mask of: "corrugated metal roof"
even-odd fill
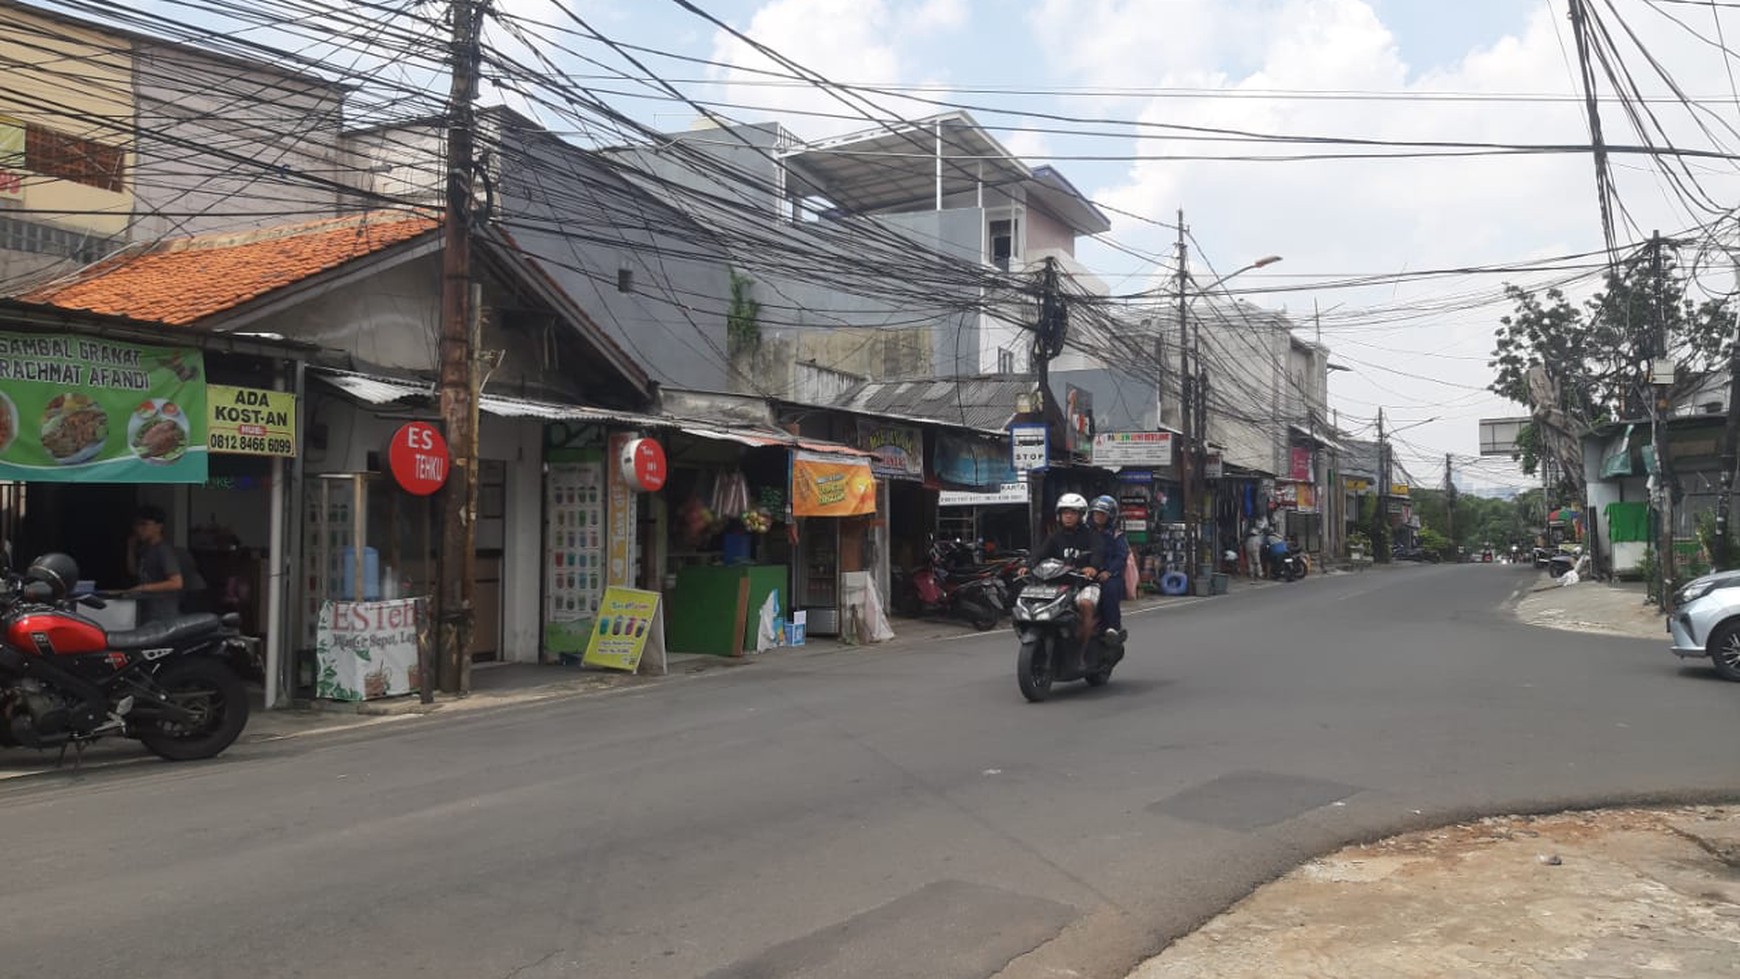
[[[728,441],[752,447],[794,447],[817,453],[858,457],[873,457],[873,453],[839,443],[800,438],[782,431],[755,429],[732,429],[720,428],[671,419],[668,423],[676,424],[680,431],[693,436],[718,441]]]
[[[628,425],[651,427],[674,427],[677,420],[667,417],[594,407],[562,404],[486,394],[479,397],[479,409],[486,413],[507,418],[533,418],[552,421],[573,421],[602,423],[611,422]]]
[[[321,381],[362,402],[375,405],[382,405],[417,397],[433,397],[435,393],[433,384],[323,368],[314,368],[310,371]]]
[[[997,433],[1004,431],[1011,417],[1016,413],[1018,400],[1033,393],[1037,385],[1029,375],[1007,374],[903,381],[874,381],[862,383],[841,397],[836,406],[859,412],[918,421],[932,421]]]

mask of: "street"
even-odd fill
[[[1740,689],[1650,643],[1537,629],[1515,622],[1502,606],[1535,572],[1509,566],[1460,564],[1321,577],[1132,617],[1129,655],[1107,688],[1066,685],[1040,706],[1021,700],[1007,631],[918,646],[793,656],[632,692],[458,718],[421,719],[345,735],[240,747],[209,765],[135,764],[0,782],[9,846],[0,953],[9,975],[508,977],[1122,977],[1146,956],[1275,875],[1339,844],[1475,814],[1733,793]]]

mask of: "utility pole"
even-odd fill
[[[1200,551],[1197,536],[1195,479],[1200,445],[1194,420],[1197,394],[1190,356],[1192,351],[1188,312],[1188,259],[1184,213],[1181,207],[1177,213],[1177,275],[1179,335],[1180,428],[1184,436],[1178,455],[1182,511],[1186,525],[1186,563],[1182,570],[1194,583]]]
[[[1378,482],[1375,513],[1371,530],[1373,560],[1379,563],[1389,563],[1392,558],[1388,530],[1388,508],[1390,485],[1388,470],[1388,450],[1385,432],[1383,410],[1380,406],[1377,420],[1378,438]]]
[[[452,458],[452,477],[442,493],[442,526],[440,564],[439,639],[440,643],[439,686],[445,692],[466,694],[469,688],[474,588],[474,555],[477,443],[475,370],[476,354],[470,245],[474,149],[474,109],[481,56],[481,7],[473,0],[452,0],[450,62],[452,76],[448,113],[445,209],[443,226],[442,315],[440,338],[440,411]]]
[[[1452,466],[1452,454],[1447,452],[1445,458],[1445,480],[1447,535],[1451,542],[1452,548],[1456,547],[1455,524],[1455,509],[1457,501],[1457,491],[1453,481]]]
[[[1646,367],[1644,389],[1649,395],[1657,470],[1660,523],[1658,534],[1658,564],[1660,572],[1660,605],[1665,615],[1673,612],[1673,582],[1675,575],[1673,545],[1673,480],[1668,455],[1666,424],[1662,414],[1666,392],[1655,383],[1655,360],[1665,358],[1667,353],[1666,317],[1662,299],[1662,241],[1659,231],[1653,231],[1651,241],[1651,285],[1650,302],[1655,331],[1654,356]]]
[[[1053,417],[1053,401],[1049,386],[1049,363],[1062,352],[1067,336],[1068,314],[1059,286],[1055,260],[1047,257],[1042,272],[1040,301],[1031,363],[1037,379],[1038,402],[1035,406],[1041,420],[1050,430]],[[1030,471],[1027,475],[1029,491],[1030,546],[1036,549],[1043,539],[1045,483],[1046,469]],[[1054,453],[1059,450],[1055,441],[1050,451]]]

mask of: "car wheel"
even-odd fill
[[[1730,622],[1719,627],[1712,633],[1706,647],[1716,672],[1726,680],[1740,682],[1740,623]]]

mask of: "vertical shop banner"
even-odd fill
[[[1072,385],[1066,385],[1066,411],[1067,429],[1065,435],[1065,451],[1072,453],[1091,453],[1096,432],[1093,410],[1093,393]]]
[[[876,476],[891,479],[922,481],[924,477],[923,438],[920,429],[861,421],[858,424],[858,447],[873,453],[872,470]]]
[[[802,452],[794,453],[792,472],[792,513],[798,517],[846,517],[876,513],[876,482],[868,459]]]
[[[635,533],[635,517],[638,500],[629,485],[622,464],[623,450],[633,437],[626,434],[612,434],[609,440],[606,512],[607,530],[605,545],[607,574],[606,583],[613,586],[627,586],[632,584],[632,556]]]
[[[422,679],[419,658],[419,629],[426,599],[414,599],[358,603],[326,601],[321,604],[316,639],[317,674],[315,696],[321,699],[348,701],[370,700],[420,691]]]
[[[64,334],[52,336],[0,333],[0,480],[71,482],[204,484],[208,476],[206,388],[202,353],[195,349],[151,347]]]
[[[653,651],[662,668],[664,642],[659,593],[626,588],[612,587],[605,590],[596,625],[591,631],[583,658],[584,665],[635,672],[647,650]]]
[[[1289,479],[1300,482],[1308,482],[1312,480],[1312,470],[1313,454],[1311,448],[1294,447],[1290,449],[1289,466]]]

